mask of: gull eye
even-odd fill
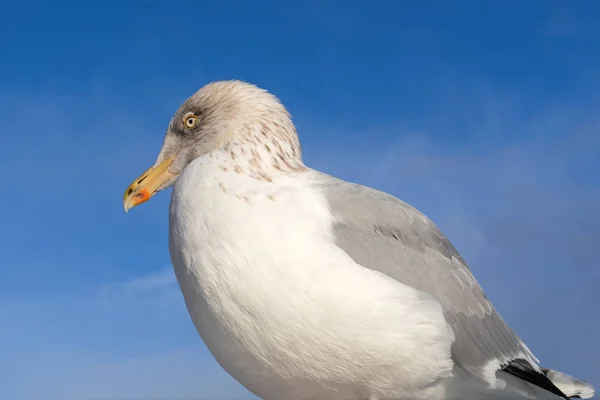
[[[195,115],[188,115],[184,117],[184,124],[186,127],[186,128],[190,129],[196,126],[198,119],[199,118]]]

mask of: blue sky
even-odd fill
[[[4,196],[0,197],[0,234],[3,264],[0,275],[0,398],[61,400],[102,399],[253,399],[215,363],[194,329],[171,271],[167,245],[168,191],[126,215],[122,208],[122,194],[127,185],[155,160],[170,117],[184,99],[210,80],[246,79],[274,93],[287,105],[298,127],[308,165],[343,178],[385,190],[415,205],[439,225],[463,254],[494,304],[545,365],[600,384],[598,335],[600,294],[597,249],[600,239],[600,82],[597,78],[600,65],[600,3],[590,2],[431,2],[167,2],[154,2],[5,4],[0,13],[0,138],[0,176]]]

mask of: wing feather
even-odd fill
[[[359,185],[346,182],[324,174],[318,174],[318,184],[328,200],[335,220],[333,231],[337,245],[350,255],[356,262],[368,268],[379,271],[401,282],[431,295],[443,306],[447,320],[454,330],[456,338],[452,351],[454,361],[472,375],[493,383],[497,371],[515,360],[522,360],[534,373],[541,374],[537,359],[496,311],[478,283],[467,264],[455,248],[434,223],[412,206],[388,194]]]

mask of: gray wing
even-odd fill
[[[524,360],[535,374],[541,373],[535,357],[495,310],[472,274],[468,266],[451,243],[430,220],[413,207],[392,196],[373,189],[343,181],[324,174],[318,174],[317,184],[326,196],[335,219],[334,230],[336,244],[351,256],[354,261],[368,268],[379,271],[401,282],[431,295],[442,304],[448,322],[454,330],[456,339],[451,353],[455,362],[473,376],[490,381],[498,370],[517,359]]]

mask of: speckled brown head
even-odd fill
[[[258,149],[270,155],[269,163],[275,168],[281,170],[292,169],[303,165],[300,146],[297,134],[288,111],[274,95],[254,85],[239,81],[220,81],[208,84],[191,96],[181,105],[172,118],[167,129],[162,147],[154,165],[146,171],[127,188],[124,195],[124,207],[126,211],[148,200],[156,193],[172,185],[183,170],[192,160],[217,149],[224,148],[235,143],[247,143],[249,150],[249,162],[257,163],[265,158],[260,156]],[[232,151],[232,157],[237,157]]]

